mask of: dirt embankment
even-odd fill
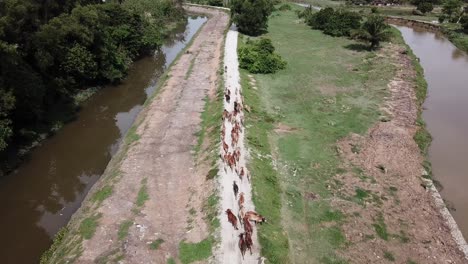
[[[389,93],[385,106],[381,109],[386,115],[381,122],[372,127],[365,136],[354,134],[338,142],[338,149],[349,171],[334,178],[337,187],[334,194],[345,199],[334,198],[333,204],[348,215],[356,215],[344,224],[344,232],[351,244],[341,253],[354,263],[422,263],[464,263],[468,262],[451,235],[450,229],[447,225],[432,197],[432,193],[421,176],[425,173],[422,166],[423,157],[413,137],[419,128],[416,123],[418,110],[414,79],[416,74],[410,58],[398,45],[389,45],[390,53],[397,69],[394,79],[388,85]],[[349,202],[349,197],[360,203]]]
[[[409,19],[399,17],[391,16],[386,16],[385,18],[386,22],[391,24],[410,27],[415,27],[423,29],[428,31],[435,32],[441,32],[440,27],[439,25],[423,21],[420,21]]]
[[[207,14],[209,18],[189,47],[172,66],[165,82],[156,96],[139,116],[135,131],[130,130],[124,145],[109,166],[102,178],[88,195],[82,207],[69,224],[67,233],[55,252],[51,262],[56,263],[60,260],[73,260],[77,263],[90,263],[122,260],[126,263],[166,263],[168,258],[177,259],[180,241],[197,242],[206,238],[208,234],[207,227],[203,219],[202,203],[208,194],[206,179],[210,164],[198,163],[194,155],[194,147],[197,143],[197,133],[200,129],[201,116],[205,103],[204,98],[215,93],[225,31],[229,22],[229,15],[219,10],[188,6],[186,11]]]

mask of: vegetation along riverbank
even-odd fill
[[[132,0],[103,2],[88,0],[73,0],[63,4],[59,1],[49,1],[45,2],[8,0],[0,2],[0,100],[1,104],[0,123],[0,171],[4,173],[12,169],[31,146],[37,145],[37,141],[58,130],[64,123],[72,120],[79,107],[79,103],[91,95],[98,88],[90,88],[118,82],[124,78],[133,60],[150,53],[160,47],[166,34],[170,31],[172,25],[183,18],[183,13],[180,3],[166,0],[154,1],[147,0],[141,1]]]
[[[362,14],[378,13],[384,16],[398,17],[410,20],[419,21],[434,24],[438,28],[461,50],[468,52],[468,7],[466,1],[458,0],[449,0],[445,1],[433,0],[416,0],[408,1],[404,0],[392,1],[379,1],[357,0],[340,1],[324,0],[306,0],[301,2],[303,2],[322,7],[341,7],[358,12]]]
[[[352,35],[352,32],[335,31],[332,25],[325,23],[321,31],[312,29],[296,16],[303,9],[291,5],[291,11],[273,11],[268,24],[268,32],[260,37],[270,38],[276,51],[287,64],[286,68],[271,74],[252,74],[245,71],[241,73],[246,109],[250,109],[246,115],[247,140],[251,151],[250,169],[252,173],[254,200],[257,209],[269,212],[274,220],[269,225],[259,227],[259,236],[263,255],[272,263],[364,263],[444,263],[449,260],[453,263],[463,263],[465,258],[452,237],[431,196],[424,187],[423,156],[420,149],[425,150],[430,141],[418,116],[426,94],[426,86],[420,66],[396,30],[392,29],[390,41],[380,43],[380,49],[369,49],[369,45],[344,37],[333,37],[329,35]],[[244,35],[240,42],[245,43],[248,37]]]
[[[161,79],[157,94],[149,98],[142,111],[100,179],[89,192],[80,209],[76,212],[67,226],[57,236],[50,250],[43,255],[41,263],[77,262],[82,263],[94,262],[101,263],[124,261],[131,263],[188,263],[209,258],[212,254],[214,239],[212,232],[219,224],[216,219],[217,198],[213,190],[213,179],[217,172],[213,160],[217,150],[211,142],[214,131],[219,132],[220,109],[218,89],[219,85],[219,70],[225,31],[230,18],[224,11],[188,6],[187,11],[209,15],[209,19]]]

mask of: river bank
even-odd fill
[[[255,166],[250,167],[253,175],[263,175],[267,171],[268,181],[277,181],[281,187],[281,203],[274,206],[274,210],[281,209],[280,224],[275,220],[274,226],[285,230],[289,248],[283,243],[262,245],[262,251],[272,263],[304,263],[312,261],[322,263],[463,263],[467,260],[451,235],[450,230],[425,183],[422,163],[424,158],[414,138],[416,131],[423,131],[418,116],[425,93],[425,83],[420,67],[398,34],[377,52],[362,51],[359,44],[347,39],[329,37],[298,22],[294,11],[276,12],[270,20],[267,37],[271,38],[278,52],[288,63],[287,69],[272,75],[243,75],[246,104],[252,109],[245,120],[255,120],[255,128],[247,127],[247,136]],[[258,183],[254,182],[254,194],[263,187]],[[262,200],[269,198],[270,193],[262,193]],[[270,234],[270,239],[279,237]],[[254,203],[259,207],[254,195]]]
[[[206,96],[215,95],[217,86],[217,73],[225,30],[229,21],[228,15],[220,11],[196,7],[186,7],[191,12],[207,14],[211,16],[194,39],[192,43],[171,67],[165,78],[157,95],[149,100],[134,125],[127,134],[118,152],[112,159],[100,180],[90,191],[79,210],[68,224],[66,234],[55,244],[47,262],[54,263],[61,260],[88,261],[123,259],[137,263],[164,263],[170,259],[179,258],[179,246],[190,248],[199,242],[210,247],[211,242],[206,240],[208,227],[203,218],[203,202],[209,193],[205,192],[206,180],[211,165],[194,160],[194,148],[197,144],[197,133],[200,129],[200,113],[204,110]],[[154,250],[149,246],[154,242]]]
[[[0,198],[7,203],[2,204],[1,209],[7,216],[0,219],[2,233],[8,237],[15,237],[23,243],[11,243],[7,240],[0,241],[0,253],[3,263],[30,263],[37,262],[42,252],[49,247],[52,239],[57,231],[67,224],[71,216],[79,207],[84,197],[91,187],[100,177],[112,156],[116,154],[119,145],[141,109],[146,99],[156,91],[161,76],[205,21],[206,17],[192,16],[186,18],[185,22],[178,25],[171,34],[171,38],[166,40],[162,48],[152,56],[142,58],[133,64],[126,79],[119,84],[105,87],[84,103],[76,120],[67,124],[52,137],[44,140],[39,147],[32,150],[28,159],[11,174],[0,178]]]

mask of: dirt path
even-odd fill
[[[66,253],[65,259],[75,259],[75,263],[89,263],[121,260],[125,263],[165,263],[169,257],[177,258],[180,241],[198,242],[206,238],[208,234],[206,225],[202,218],[202,202],[207,189],[206,177],[209,167],[197,164],[193,155],[201,120],[200,116],[205,104],[204,98],[215,93],[216,89],[217,73],[221,59],[221,50],[229,18],[227,13],[217,10],[191,6],[185,8],[190,12],[207,14],[209,18],[188,49],[171,68],[166,81],[157,95],[138,117],[136,133],[129,132],[128,139],[133,141],[121,161],[112,161],[105,174],[89,194],[81,210],[72,220],[70,235],[82,230],[84,218],[93,215],[99,215],[95,232],[90,239],[84,240],[77,246],[72,246],[81,236],[65,237],[66,252],[74,252],[77,247],[79,254]],[[112,193],[95,209],[92,201],[98,191],[108,183],[112,184]],[[150,248],[150,244],[159,239],[164,242],[155,250]],[[194,223],[190,225],[189,215]]]
[[[240,193],[244,193],[245,197],[245,201],[244,205],[245,211],[256,211],[251,199],[251,189],[250,182],[247,177],[248,173],[246,166],[246,161],[248,153],[245,147],[244,141],[243,113],[241,109],[239,113],[232,118],[225,118],[223,124],[225,133],[224,140],[228,147],[227,152],[223,148],[223,144],[221,144],[220,152],[223,157],[227,153],[233,154],[237,149],[239,151],[238,160],[232,170],[229,166],[227,161],[222,159],[219,165],[220,177],[220,182],[221,210],[220,214],[221,230],[221,243],[217,255],[217,262],[222,263],[258,263],[260,248],[257,237],[257,231],[253,223],[253,244],[252,256],[248,251],[243,259],[238,246],[240,232],[244,234],[244,227],[239,224],[239,230],[235,230],[233,226],[227,221],[226,210],[230,208],[240,221],[238,199]],[[230,90],[230,101],[224,100],[224,108],[233,116],[235,101],[241,105],[243,102],[242,98],[239,72],[238,68],[237,47],[238,33],[235,29],[231,28],[227,34],[225,46],[225,93]],[[240,126],[238,142],[233,144],[233,136],[231,132],[233,128],[237,124]],[[234,195],[233,186],[235,180],[240,191],[237,197]],[[242,168],[244,171],[244,176],[240,178]]]

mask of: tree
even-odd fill
[[[464,15],[460,20],[460,22],[463,28],[464,32],[468,34],[468,15]]]
[[[272,11],[272,5],[269,0],[233,0],[231,3],[231,13],[233,20],[233,22],[237,24],[239,31],[245,34],[255,36],[260,34],[266,31],[267,27],[268,17]]]
[[[428,2],[420,2],[417,6],[417,10],[421,11],[424,14],[428,12],[431,12],[433,9],[434,8],[432,3]]]
[[[461,0],[448,0],[443,3],[442,9],[442,13],[446,15],[450,22],[456,23],[460,17],[461,15],[463,3]]]
[[[306,20],[306,21],[312,28],[322,30],[326,34],[334,36],[350,36],[351,31],[358,29],[361,25],[362,16],[357,13],[349,11],[343,9],[335,10],[332,8],[326,8],[310,15]]]
[[[390,27],[385,21],[383,17],[376,15],[371,15],[363,24],[361,28],[353,34],[354,37],[362,41],[369,42],[370,44],[370,49],[377,49],[382,41],[387,41],[391,36]]]

